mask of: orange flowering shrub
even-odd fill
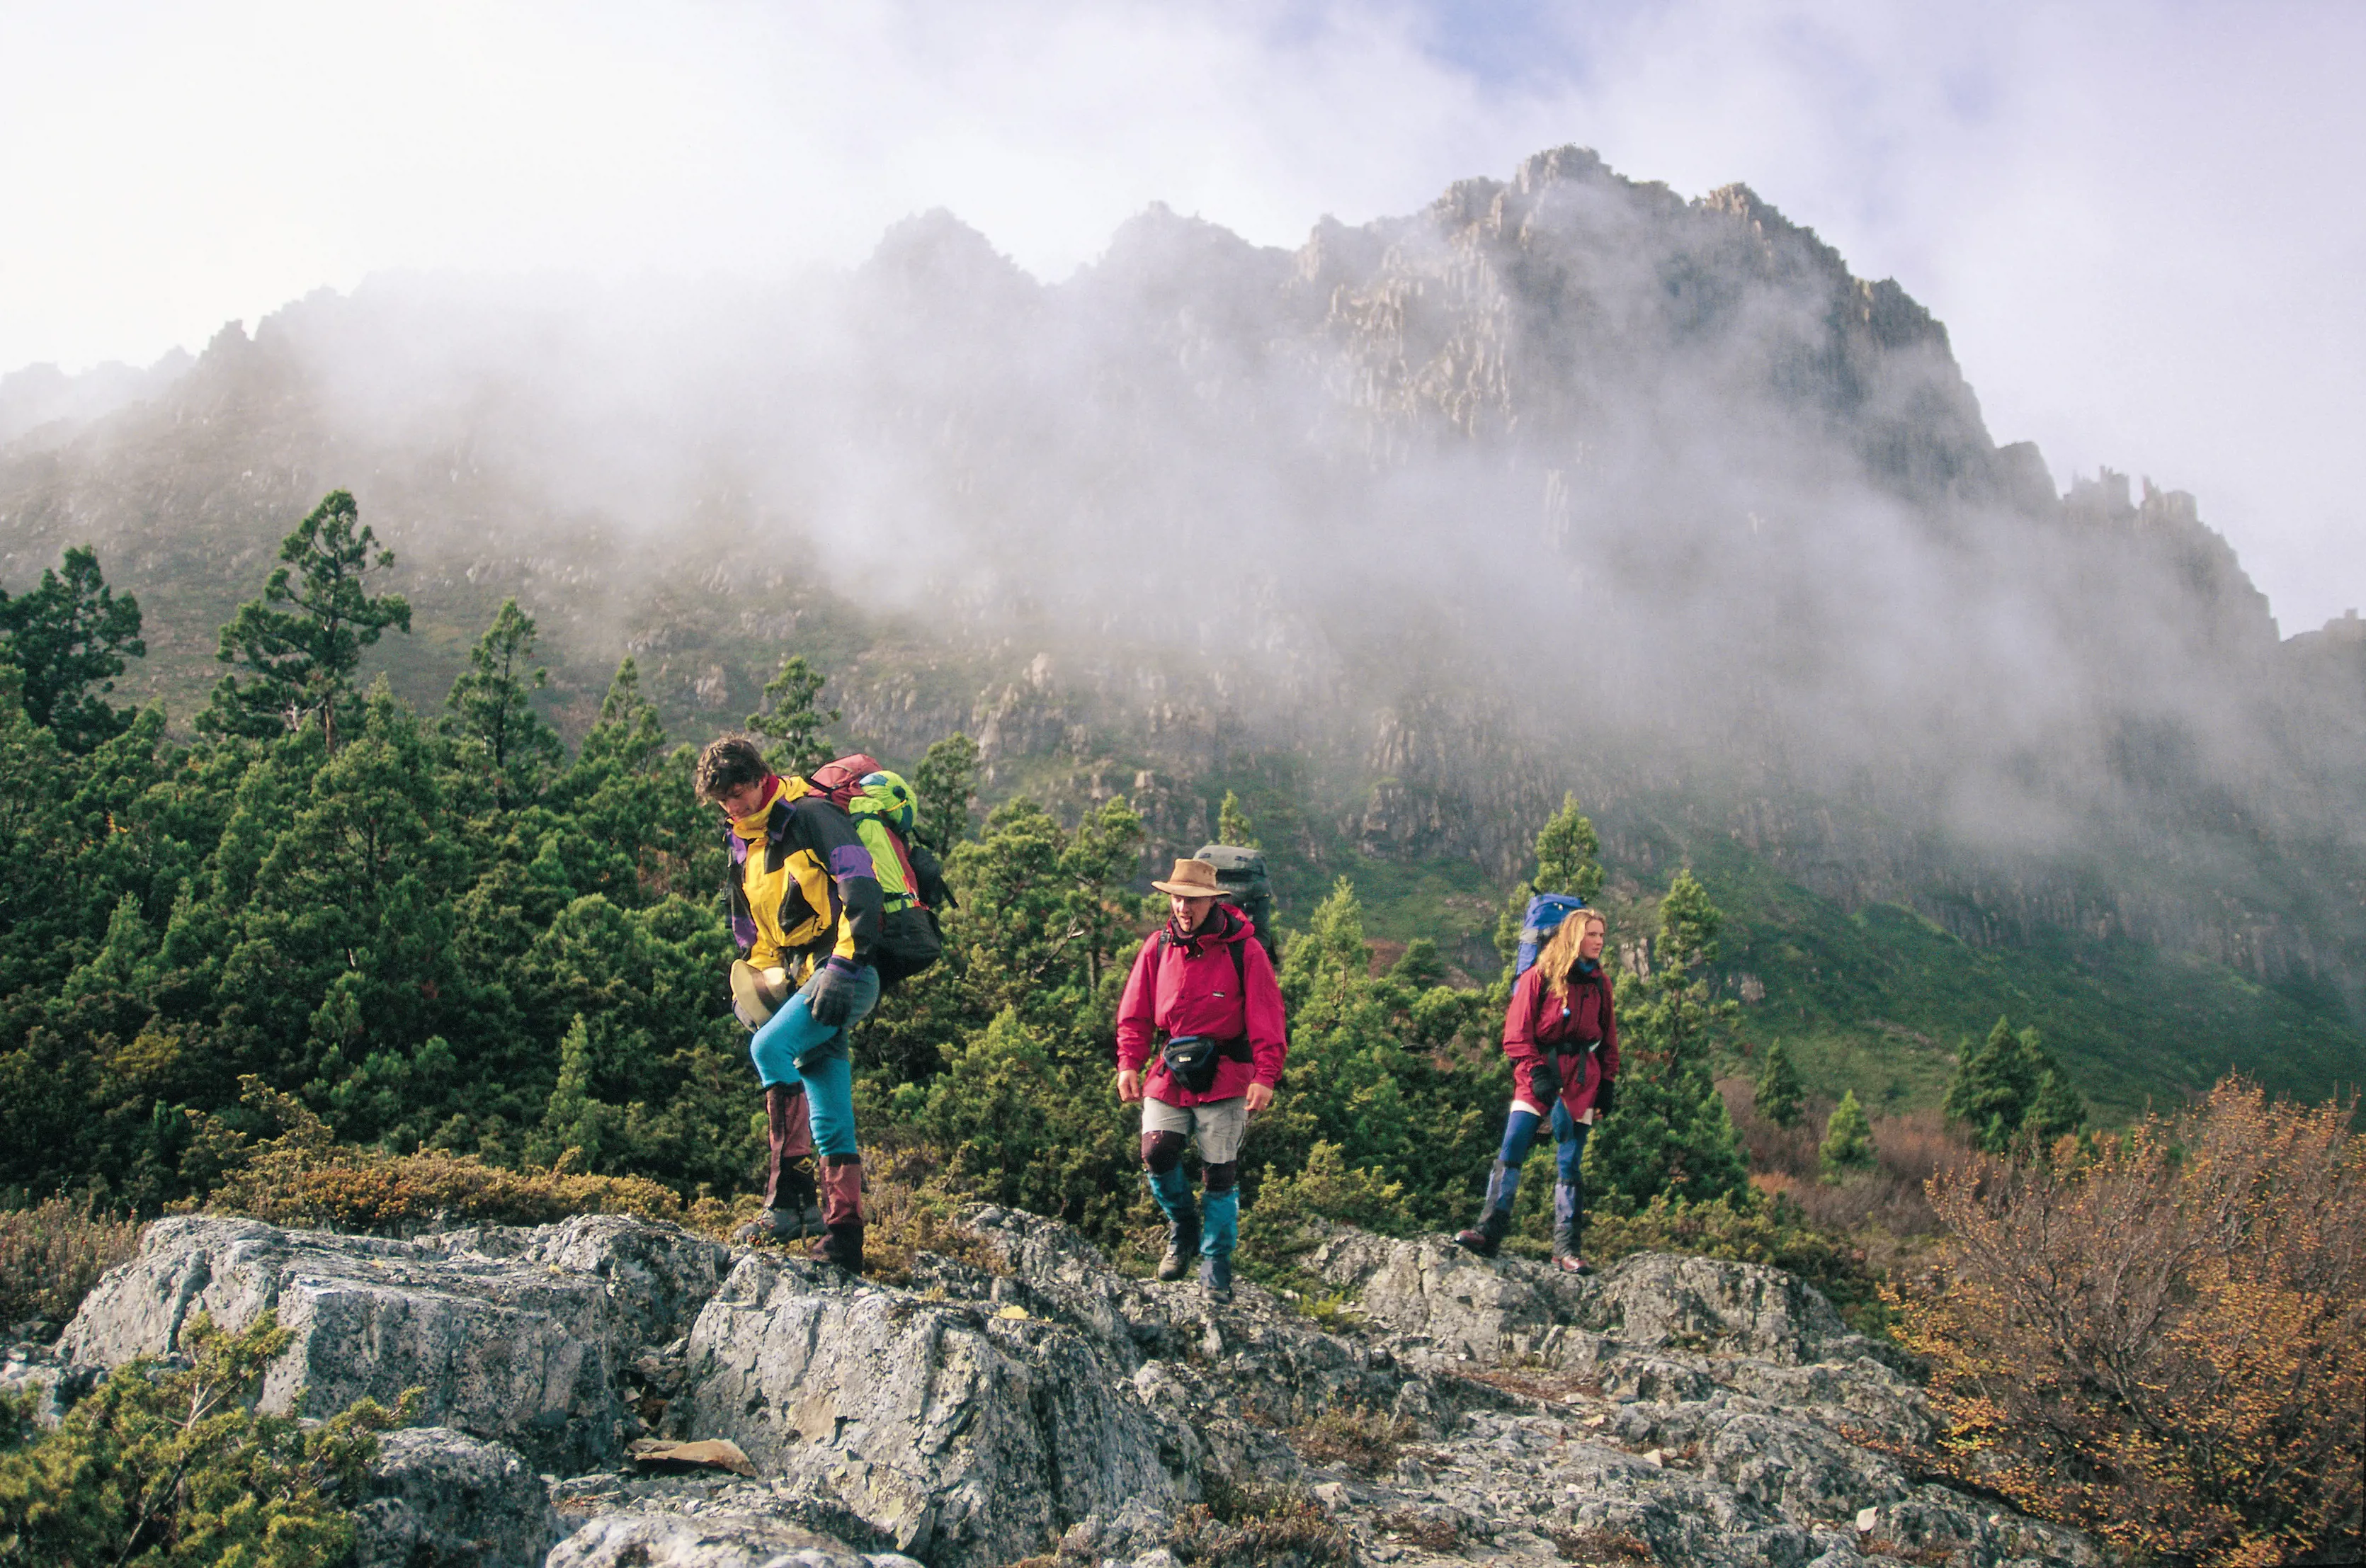
[[[1949,1231],[1943,1275],[1900,1297],[1901,1339],[1932,1359],[1933,1404],[1951,1424],[1935,1454],[1939,1470],[2008,1495],[2025,1509],[2090,1529],[2136,1555],[2227,1566],[2357,1559],[2366,1450],[2366,1140],[2349,1131],[2354,1105],[2271,1103],[2258,1087],[2230,1075],[2191,1112],[2146,1121],[2116,1138],[2058,1144],[2051,1156],[2017,1166],[1989,1159],[1932,1179],[1932,1203]]]

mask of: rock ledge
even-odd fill
[[[483,1227],[400,1241],[287,1231],[248,1221],[179,1217],[150,1227],[139,1256],[105,1277],[52,1350],[13,1349],[6,1377],[70,1400],[97,1366],[175,1351],[196,1312],[234,1331],[274,1306],[297,1338],[265,1382],[267,1406],[309,1416],[422,1386],[427,1426],[389,1436],[360,1517],[363,1563],[727,1568],[982,1568],[1057,1550],[1066,1561],[1159,1568],[1191,1506],[1220,1491],[1277,1483],[1303,1489],[1369,1562],[1545,1561],[1612,1552],[1707,1568],[1842,1568],[1861,1562],[2088,1568],[2101,1560],[2086,1539],[1921,1481],[1890,1456],[1927,1438],[1932,1422],[1905,1357],[1850,1331],[1817,1292],[1775,1269],[1663,1255],[1630,1257],[1595,1279],[1573,1280],[1518,1260],[1479,1260],[1440,1238],[1393,1241],[1337,1229],[1304,1260],[1354,1305],[1346,1321],[1320,1325],[1253,1284],[1214,1312],[1191,1289],[1125,1277],[1065,1225],[989,1207],[967,1219],[1004,1257],[1005,1274],[924,1254],[908,1290],[853,1280],[771,1250],[733,1250],[670,1226],[599,1216],[532,1230]],[[731,1439],[758,1473],[638,1474],[625,1446],[643,1436]],[[1369,1441],[1340,1443],[1338,1413],[1354,1414]]]

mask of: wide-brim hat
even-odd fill
[[[784,971],[760,970],[744,959],[733,961],[728,974],[735,1014],[750,1030],[761,1028],[787,999],[788,988]]]
[[[1153,882],[1155,889],[1172,895],[1191,897],[1222,897],[1226,891],[1219,883],[1217,869],[1211,862],[1196,859],[1179,859],[1175,862],[1170,880]]]

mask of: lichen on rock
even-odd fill
[[[139,1256],[103,1279],[54,1349],[15,1357],[11,1372],[28,1386],[74,1388],[77,1366],[171,1353],[197,1311],[231,1328],[274,1306],[297,1337],[265,1382],[265,1402],[303,1415],[421,1385],[430,1425],[389,1436],[357,1519],[364,1568],[415,1562],[731,1568],[983,1568],[1043,1553],[1131,1565],[1188,1561],[1203,1543],[1288,1529],[1336,1560],[1399,1563],[1565,1555],[1720,1568],[1798,1568],[1946,1552],[1962,1568],[2096,1562],[2085,1539],[1919,1480],[1902,1460],[1933,1426],[1904,1357],[1848,1330],[1820,1295],[1777,1269],[1666,1255],[1632,1256],[1592,1280],[1461,1252],[1440,1237],[1391,1240],[1335,1228],[1301,1261],[1357,1310],[1319,1323],[1255,1284],[1211,1310],[1190,1286],[1132,1279],[1056,1221],[986,1207],[964,1220],[1005,1270],[920,1255],[908,1289],[854,1280],[774,1249],[730,1250],[672,1226],[606,1215],[533,1230],[474,1229],[400,1241],[287,1231],[246,1221],[177,1218],[151,1227]],[[642,1472],[629,1449],[639,1437],[736,1442],[758,1473]]]

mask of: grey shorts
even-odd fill
[[[1236,1159],[1247,1128],[1248,1115],[1245,1095],[1193,1107],[1180,1107],[1146,1097],[1143,1102],[1142,1130],[1144,1134],[1172,1132],[1198,1137],[1201,1162],[1221,1165]]]

